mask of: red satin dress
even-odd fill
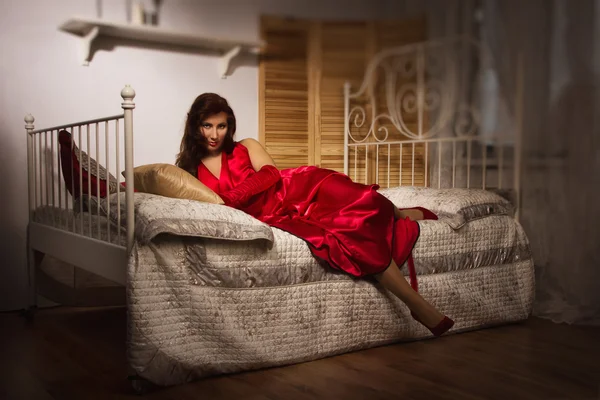
[[[377,191],[378,185],[365,185],[353,182],[348,176],[331,170],[310,166],[280,170],[281,180],[266,190],[252,197],[241,210],[269,225],[286,231],[306,241],[313,255],[325,261],[332,267],[357,277],[363,277],[384,271],[394,259],[400,268],[408,259],[419,235],[419,224],[408,219],[395,219],[393,204]],[[247,148],[238,142],[230,154],[222,153],[220,177],[215,177],[201,162],[198,168],[198,179],[218,194],[226,192],[256,173],[252,166]]]

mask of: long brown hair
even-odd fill
[[[208,155],[207,141],[200,131],[201,124],[208,118],[213,115],[223,112],[227,115],[227,133],[224,139],[221,150],[230,153],[234,147],[234,142],[233,137],[236,130],[236,120],[233,112],[226,99],[214,93],[205,93],[198,96],[194,101],[188,113],[183,136],[180,147],[180,151],[176,159],[176,165],[197,177],[197,168],[201,159]]]

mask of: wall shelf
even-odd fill
[[[96,38],[103,36],[117,39],[130,40],[154,44],[173,45],[201,50],[214,51],[221,55],[218,65],[218,73],[223,78],[227,77],[231,61],[242,53],[257,54],[264,43],[227,38],[207,37],[196,34],[179,32],[167,30],[153,26],[117,23],[101,20],[82,18],[71,18],[62,24],[58,29],[75,35],[80,38],[80,54],[83,65],[88,66],[93,54],[93,43]]]

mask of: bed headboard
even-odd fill
[[[114,174],[115,191],[121,186],[121,172],[124,166],[125,184],[125,205],[118,201],[116,209],[108,212],[102,217],[106,219],[106,226],[110,225],[110,214],[116,216],[117,226],[121,226],[122,207],[126,222],[126,245],[127,255],[133,246],[135,221],[134,220],[133,185],[128,183],[133,182],[133,116],[135,92],[130,85],[126,85],[121,91],[123,114],[35,130],[35,118],[29,114],[25,116],[27,140],[28,178],[28,194],[30,222],[34,221],[36,211],[42,215],[44,210],[53,209],[48,225],[53,228],[66,229],[68,232],[111,243],[110,230],[103,232],[98,224],[92,224],[92,211],[85,213],[84,199],[90,194],[94,196],[101,192],[101,181]],[[61,157],[61,132],[66,132],[71,137],[62,146],[71,148]],[[63,222],[58,216],[70,211],[77,211],[76,218],[68,219],[66,214]],[[99,202],[97,202],[95,216],[101,215]],[[40,226],[30,224],[30,233]],[[67,176],[71,181],[70,189],[67,186]],[[121,234],[118,229],[119,240]]]
[[[453,37],[440,40],[424,42],[381,50],[369,61],[362,83],[354,88],[349,81],[344,86],[345,115],[344,156],[344,172],[357,182],[378,183],[382,188],[406,185],[445,188],[459,187],[487,189],[510,193],[518,211],[519,207],[521,156],[521,62],[518,66],[516,89],[508,90],[499,87],[495,67],[489,51],[479,43],[467,37]],[[514,107],[508,108],[507,93],[514,95]]]

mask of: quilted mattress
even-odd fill
[[[160,235],[147,242],[136,241],[128,266],[128,360],[135,374],[160,385],[174,385],[210,375],[295,363],[399,341],[431,337],[430,332],[412,319],[407,308],[373,280],[357,280],[319,264],[312,256],[302,240],[278,229],[273,229],[273,240],[239,241]],[[421,234],[413,253],[422,295],[457,322],[450,333],[527,319],[531,309],[534,291],[533,263],[527,239],[520,225],[508,215],[491,215],[467,223],[459,229],[453,229],[446,220],[420,222]]]

